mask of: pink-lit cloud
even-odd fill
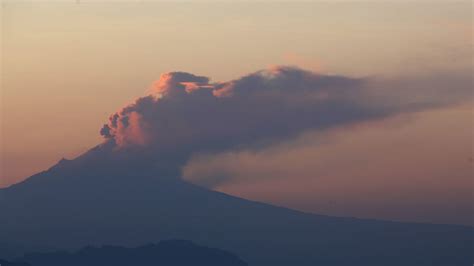
[[[192,154],[198,152],[210,152],[259,145],[293,137],[307,130],[314,129],[323,130],[338,126],[379,119],[405,112],[410,112],[437,107],[465,100],[471,97],[470,79],[446,76],[405,79],[356,78],[315,73],[297,68],[280,66],[256,72],[228,82],[210,82],[209,78],[182,72],[164,73],[152,87],[149,95],[140,98],[111,116],[108,123],[101,129],[101,134],[121,148],[139,146],[144,146],[161,154],[172,153],[179,153],[187,158]]]

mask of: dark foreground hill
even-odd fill
[[[87,245],[99,245],[137,246],[165,239],[187,239],[203,245],[228,250],[253,266],[378,265],[431,265],[455,266],[473,265],[473,228],[465,226],[407,223],[332,217],[305,213],[251,201],[208,190],[180,180],[173,169],[146,167],[138,162],[134,163],[105,159],[96,150],[87,155],[72,161],[63,161],[47,171],[38,174],[19,184],[0,190],[0,258],[19,257],[26,253],[56,250],[76,250]]]
[[[171,240],[167,241],[163,241],[157,244],[151,244],[142,246],[135,248],[128,248],[113,246],[104,246],[99,248],[91,247],[87,247],[73,253],[67,252],[39,253],[26,255],[22,260],[27,262],[34,266],[104,266],[108,265],[121,266],[246,266],[247,264],[236,256],[228,252],[218,249],[199,246],[189,241],[177,240]]]
[[[0,266],[32,266],[27,263],[21,262],[13,262],[0,259]]]

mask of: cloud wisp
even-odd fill
[[[434,78],[423,80],[382,80],[371,78],[356,78],[315,73],[294,67],[279,66],[249,74],[238,79],[226,82],[210,82],[209,78],[182,72],[172,72],[163,74],[153,86],[149,95],[142,97],[110,116],[109,122],[101,128],[101,134],[115,147],[115,151],[146,151],[149,160],[153,161],[154,156],[166,161],[177,160],[176,166],[183,167],[185,162],[193,155],[199,153],[212,153],[245,148],[254,148],[265,147],[279,141],[294,137],[308,130],[324,130],[340,126],[379,119],[404,112],[411,112],[446,105],[470,98],[470,82],[456,80],[448,84],[441,84]]]
[[[472,210],[472,127],[473,105],[467,104],[394,116],[386,119],[322,131],[309,131],[296,138],[258,150],[246,149],[209,154],[198,154],[192,157],[183,169],[183,178],[195,184],[248,199],[270,203],[315,213],[322,213],[330,215],[442,223],[474,225]]]

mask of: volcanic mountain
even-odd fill
[[[166,161],[162,164],[152,164],[143,159],[131,160],[129,156],[111,156],[111,150],[104,144],[73,160],[63,160],[48,170],[37,174],[18,184],[0,190],[0,258],[19,257],[25,253],[61,250],[76,250],[89,245],[113,245],[133,247],[168,239],[187,239],[203,245],[228,250],[253,266],[301,265],[473,265],[473,228],[465,226],[409,223],[334,217],[305,213],[239,198],[196,186],[181,179],[178,170]]]

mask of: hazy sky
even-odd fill
[[[273,65],[295,65],[318,72],[358,77],[381,76],[386,77],[472,73],[472,3],[445,1],[408,1],[401,3],[390,1],[353,2],[259,3],[199,3],[84,1],[80,4],[59,2],[5,1],[2,5],[1,169],[0,186],[6,186],[47,168],[63,157],[73,158],[103,140],[98,132],[111,113],[135,98],[144,94],[161,73],[174,70],[185,71],[210,77],[215,81],[225,81]],[[361,146],[348,141],[345,133],[334,133],[335,143],[310,151],[297,146],[290,149],[297,157],[320,156],[322,161],[336,162],[346,169],[333,172],[339,178],[329,183],[321,173],[327,170],[327,165],[309,167],[290,162],[282,171],[292,176],[301,174],[301,179],[315,185],[283,179],[245,182],[222,186],[217,189],[235,194],[306,210],[331,214],[375,217],[374,212],[385,218],[467,223],[467,215],[446,219],[446,212],[436,212],[435,208],[445,202],[458,206],[464,212],[470,208],[468,191],[450,194],[472,184],[472,141],[470,137],[472,122],[472,104],[466,104],[410,116],[412,119],[403,119],[403,125],[387,133],[378,123],[350,132],[354,142],[373,143]],[[407,208],[405,213],[384,213],[376,203],[368,204],[356,194],[367,193],[400,210],[406,199],[412,199],[433,212],[423,217],[413,212],[417,208]],[[433,196],[424,201],[413,190],[413,176],[437,183],[427,189]],[[381,163],[365,172],[351,158],[360,156]],[[376,190],[385,183],[376,178],[382,176],[403,194],[387,196],[386,190]],[[268,168],[245,165],[245,159],[239,169],[248,169],[247,174],[268,173]],[[283,154],[276,153],[260,162],[267,166],[285,159]],[[347,181],[357,178],[374,185],[369,189]],[[344,205],[344,201],[330,197],[343,192],[352,205]],[[210,158],[201,168],[210,171],[216,158]],[[410,166],[413,160],[419,161],[425,172]],[[437,167],[454,172],[456,176],[442,175]],[[386,160],[381,159],[381,152],[394,148]],[[383,150],[366,149],[369,145],[388,146]],[[414,153],[406,152],[416,144],[423,146]],[[233,154],[238,157],[253,156],[258,160],[258,154]],[[226,169],[231,175],[242,175],[239,171]],[[377,139],[380,135],[386,136],[382,142]],[[442,156],[437,156],[435,151],[443,151]],[[311,179],[316,174],[324,177]],[[227,160],[225,155],[217,160]],[[336,202],[334,207],[326,202]]]
[[[469,124],[473,122],[473,109],[471,105],[441,110],[423,112],[412,115],[401,115],[386,120],[335,129],[322,134],[316,131],[309,132],[296,139],[267,149],[256,151],[247,150],[235,152],[228,152],[192,160],[184,170],[186,179],[197,182],[210,176],[227,176],[230,180],[215,187],[217,190],[255,200],[270,202],[280,205],[305,211],[340,216],[350,216],[431,222],[472,224],[473,177],[472,146],[473,131]]]

